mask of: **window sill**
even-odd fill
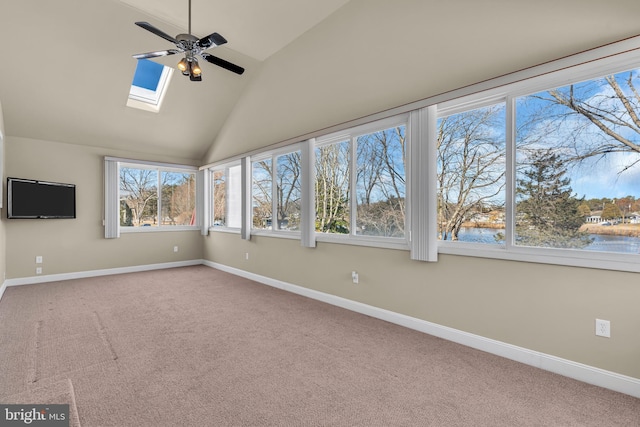
[[[262,236],[266,236],[270,237],[281,238],[297,240],[301,240],[301,235],[300,231],[288,231],[260,229],[251,229],[251,235]]]
[[[209,231],[214,232],[226,233],[235,234],[240,234],[240,230],[239,228],[235,228],[222,226],[215,226],[209,228]]]
[[[514,247],[508,250],[504,245],[489,245],[451,242],[438,242],[438,253],[443,254],[526,262],[610,270],[633,272],[640,272],[640,256],[634,254],[612,253],[581,251],[564,249],[521,247]]]
[[[147,227],[120,227],[120,233],[123,234],[132,233],[130,234],[141,233],[163,232],[186,231],[198,231],[200,228],[196,226],[165,226],[161,227],[153,226],[149,226]]]
[[[373,247],[398,250],[410,250],[409,245],[405,239],[393,238],[377,238],[357,236],[320,233],[316,233],[316,241],[321,242],[344,244],[351,245]]]

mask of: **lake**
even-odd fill
[[[582,250],[606,252],[633,253],[636,254],[640,253],[640,238],[636,237],[607,235],[601,235],[589,234],[594,241]],[[459,241],[464,242],[469,242],[489,244],[498,244],[494,236],[498,233],[505,233],[505,229],[475,228],[463,228],[459,232]]]

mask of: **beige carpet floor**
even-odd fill
[[[70,403],[73,425],[92,426],[640,426],[640,399],[586,384],[349,311],[272,288],[203,266],[190,267],[7,288],[0,304],[0,403],[12,403],[27,399],[49,399],[53,401],[20,403]]]

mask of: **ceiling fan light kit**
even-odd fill
[[[178,34],[175,38],[165,33],[147,22],[135,22],[136,25],[176,45],[176,49],[171,49],[160,51],[156,51],[132,55],[137,59],[146,59],[171,55],[180,53],[184,53],[185,57],[178,62],[177,67],[184,75],[189,76],[191,81],[202,81],[202,72],[197,60],[197,56],[199,56],[208,62],[240,75],[244,72],[244,68],[203,51],[214,48],[228,42],[223,36],[215,32],[202,38],[197,38],[191,34],[191,0],[189,0],[189,23],[188,34]]]

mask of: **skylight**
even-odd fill
[[[153,112],[159,112],[162,101],[174,69],[146,59],[138,60],[127,102],[127,106]]]

